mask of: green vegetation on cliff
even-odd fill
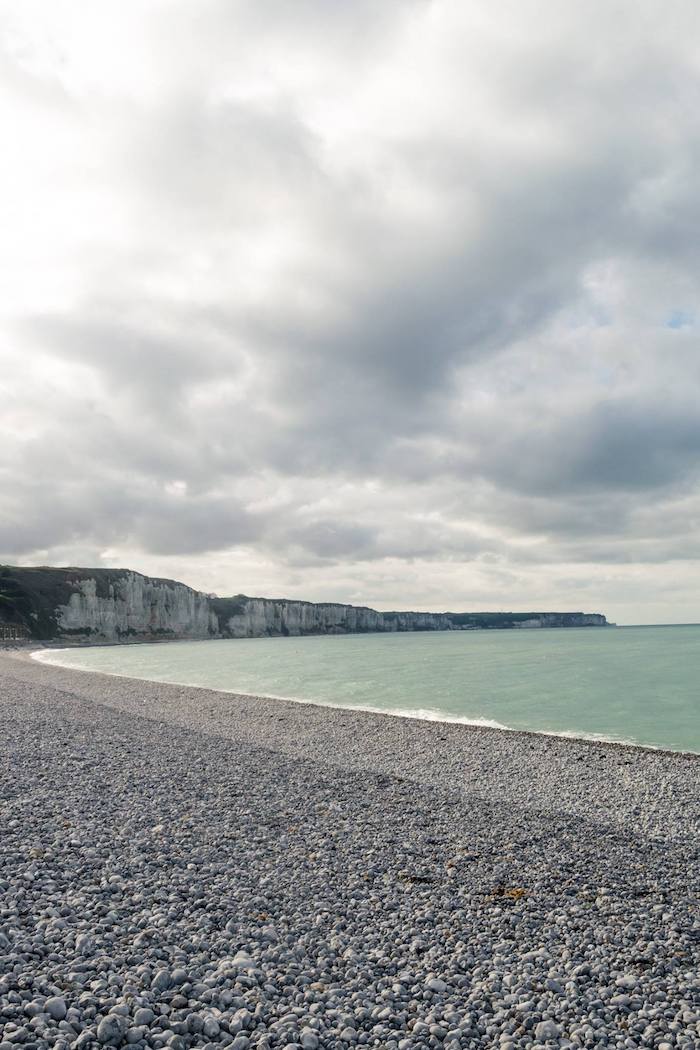
[[[32,638],[44,640],[67,636],[89,634],[91,629],[80,631],[59,626],[58,610],[69,603],[71,597],[78,589],[81,582],[87,578],[95,580],[97,597],[109,599],[112,586],[128,574],[130,570],[117,569],[66,567],[20,567],[0,565],[0,622],[17,623],[27,628]]]

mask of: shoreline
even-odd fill
[[[493,794],[519,806],[525,797],[530,804],[552,807],[554,790],[558,793],[554,810],[571,806],[574,812],[599,820],[602,816],[621,827],[635,822],[634,806],[626,794],[637,791],[651,799],[660,789],[668,795],[672,781],[678,779],[677,800],[686,799],[688,815],[700,834],[700,754],[521,730],[503,730],[495,727],[408,717],[388,713],[217,690],[207,687],[161,682],[92,670],[77,669],[38,660],[25,650],[8,658],[12,665],[28,668],[30,681],[38,678],[68,690],[98,707],[105,706],[136,717],[165,722],[183,729],[235,739],[257,747],[262,739],[272,751],[303,758],[311,749],[334,767],[395,773],[397,762],[405,766],[404,773],[423,783],[449,783],[457,790],[463,790],[461,764],[469,766],[468,791],[481,779],[481,771],[486,769]],[[601,784],[595,766],[604,760],[627,774],[623,780]],[[698,783],[695,797],[681,783],[684,774]],[[656,831],[664,831],[655,819]]]
[[[88,648],[88,646],[72,646],[57,648],[48,648],[39,645],[24,648],[21,652],[27,658],[45,666],[57,667],[81,673],[102,675],[111,678],[120,678],[135,682],[148,682],[216,693],[236,697],[244,696],[252,700],[269,701],[303,705],[325,709],[363,713],[386,717],[488,730],[519,735],[569,740],[634,750],[648,751],[700,759],[700,751],[675,750],[652,744],[644,744],[629,740],[620,740],[600,735],[571,731],[523,729],[509,726],[488,718],[478,719],[444,716],[437,710],[428,708],[387,710],[369,706],[345,706],[341,704],[275,694],[241,692],[235,689],[226,689],[180,682],[142,678],[111,671],[90,668],[76,667],[51,661],[48,657],[51,653],[68,652],[75,648]]]
[[[0,859],[0,1044],[81,1050],[101,1044],[142,1050],[290,1050],[441,1050],[556,1048],[574,1050],[598,1044],[694,1047],[700,1031],[700,915],[694,886],[700,881],[700,756],[360,712],[80,671],[37,661],[28,652],[0,654],[0,788],[5,833]]]

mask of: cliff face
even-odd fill
[[[26,631],[36,639],[64,638],[99,643],[131,640],[225,638],[380,632],[465,630],[481,628],[508,628],[606,626],[605,617],[599,614],[567,613],[463,613],[379,612],[370,608],[349,605],[247,597],[219,598],[204,594],[176,581],[150,578],[129,570],[29,568],[3,567],[0,571],[0,624]]]
[[[108,585],[108,594],[99,595],[96,580],[90,577],[76,581],[76,589],[70,596],[67,604],[57,606],[56,615],[59,634],[94,634],[112,641],[147,635],[181,638],[205,638],[217,631],[218,623],[210,609],[207,597],[182,584],[167,581],[153,580],[135,573],[128,573]]]
[[[411,630],[447,630],[452,628],[450,621],[443,614],[419,613],[381,613],[369,608],[331,603],[311,603],[300,601],[239,597],[235,599],[213,599],[212,604],[218,615],[221,635],[236,638],[281,635],[329,634],[404,631]],[[232,611],[227,608],[229,602],[235,603]]]
[[[598,626],[607,626],[606,617],[601,614],[567,613],[539,613],[525,620],[515,622],[511,625],[515,628],[573,627]]]
[[[519,629],[542,628],[568,628],[598,626],[609,626],[605,616],[601,614],[590,614],[579,612],[524,612],[520,613],[506,612],[479,612],[475,613],[449,613],[445,614],[455,628],[464,630],[477,629]]]
[[[11,595],[12,603],[0,616],[24,624],[36,639],[69,638],[99,642],[127,641],[136,638],[205,638],[218,631],[218,622],[210,609],[208,597],[183,584],[168,580],[150,578],[128,570],[28,568],[6,567],[0,574],[0,592]]]

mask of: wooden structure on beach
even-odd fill
[[[0,622],[0,641],[24,641],[29,640],[30,636],[28,628],[24,625],[13,623],[6,623]]]

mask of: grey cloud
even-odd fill
[[[424,521],[411,516],[410,512],[388,514],[386,521],[375,511],[366,513],[366,523],[343,522],[339,516],[332,518],[295,516],[287,522],[279,523],[268,521],[263,537],[263,542],[286,550],[292,564],[338,565],[347,562],[370,562],[396,558],[409,562],[435,559],[471,561],[484,556],[503,555],[505,546],[497,542],[488,543],[473,530],[452,528],[440,522]]]
[[[675,405],[619,399],[595,404],[574,417],[542,422],[534,421],[531,428],[506,436],[498,436],[486,452],[484,466],[488,476],[506,486],[522,492],[574,494],[577,490],[607,490],[616,492],[653,490],[696,478],[700,448],[700,418],[695,407],[683,402]]]
[[[146,496],[135,509],[132,527],[133,534],[146,551],[167,555],[174,554],[182,555],[207,551],[216,551],[251,542],[259,538],[259,530],[254,519],[236,504],[236,500],[215,498],[191,500],[163,499],[151,501]]]
[[[132,542],[147,552],[169,555],[182,555],[218,550],[260,539],[261,526],[255,515],[249,514],[234,496],[200,495],[193,498],[158,486],[132,482],[123,474],[112,479],[97,475],[71,480],[63,477],[61,492],[51,491],[43,480],[18,487],[11,500],[5,500],[0,528],[0,549],[9,558],[82,542],[91,547],[102,547],[121,542]]]
[[[174,396],[177,387],[183,388],[216,374],[235,375],[240,362],[235,345],[230,342],[225,348],[215,341],[202,318],[189,314],[182,318],[174,308],[166,318],[157,321],[137,304],[124,305],[116,303],[97,303],[96,308],[79,316],[60,314],[28,318],[23,327],[38,350],[88,366],[113,389],[127,388],[133,395],[145,389],[152,394],[161,390],[164,398]]]

